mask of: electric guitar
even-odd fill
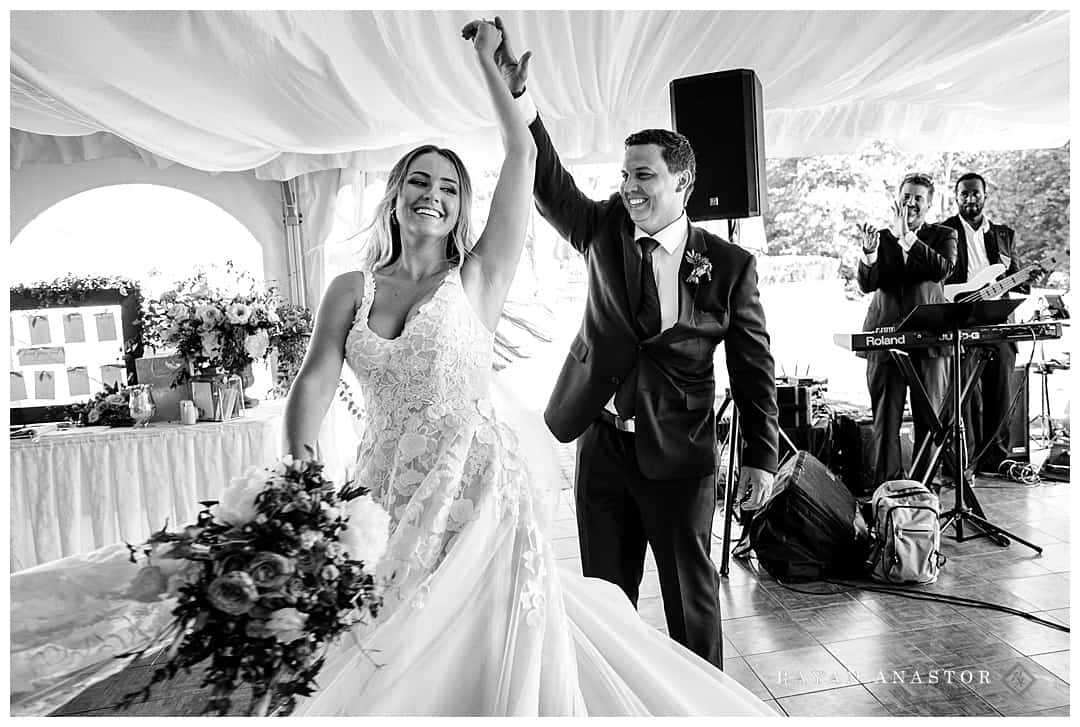
[[[944,295],[949,302],[970,302],[995,299],[1019,285],[1063,262],[1063,258],[1069,256],[1069,251],[1048,255],[1040,262],[1027,265],[1013,274],[998,280],[996,278],[1007,270],[1006,266],[1000,263],[992,264],[969,281],[962,283],[944,285]]]

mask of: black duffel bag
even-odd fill
[[[753,513],[747,527],[750,545],[762,567],[776,579],[783,582],[813,581],[828,577],[852,577],[863,573],[869,550],[869,535],[865,520],[853,495],[821,462],[808,452],[799,451],[785,462],[777,473],[773,492],[764,506]]]

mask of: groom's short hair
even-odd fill
[[[624,143],[625,147],[641,145],[654,144],[661,148],[662,156],[670,172],[676,173],[684,171],[690,171],[693,178],[696,179],[696,157],[688,138],[677,132],[664,129],[646,129],[634,133],[627,137]]]

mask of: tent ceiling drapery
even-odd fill
[[[213,172],[253,169],[260,178],[285,179],[313,170],[345,167],[386,170],[404,149],[428,139],[457,146],[473,157],[496,147],[493,114],[459,28],[475,14],[468,11],[24,11],[11,13],[11,87],[12,165],[121,155],[153,157],[160,166],[175,163]],[[636,128],[671,125],[666,86],[672,78],[734,67],[755,68],[763,83],[767,154],[777,157],[852,151],[870,138],[891,138],[910,149],[1057,147],[1068,139],[1068,13],[1064,11],[511,11],[502,14],[515,33],[516,48],[535,52],[530,89],[568,161],[600,161],[620,158],[622,137]],[[74,137],[45,143],[37,136]]]

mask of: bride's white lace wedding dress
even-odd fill
[[[459,272],[453,269],[395,339],[382,339],[367,326],[375,285],[373,275],[365,274],[365,293],[347,340],[346,359],[360,381],[367,413],[355,473],[392,515],[389,549],[377,568],[388,584],[380,617],[331,646],[314,695],[299,702],[296,715],[774,715],[773,711],[730,677],[641,621],[620,588],[557,566],[545,528],[552,520],[558,493],[554,455],[538,417],[519,424],[512,406],[502,404],[492,376],[493,336],[475,314],[464,293]],[[122,544],[23,572],[12,577],[12,711],[17,714],[47,714],[89,685],[124,666],[114,655],[143,645],[168,620],[173,601],[139,603],[116,598],[117,590],[134,572]]]
[[[366,274],[363,300],[346,343],[346,359],[361,385],[367,417],[358,456],[358,478],[390,512],[393,524],[388,549],[377,570],[390,584],[378,623],[333,647],[316,694],[298,706],[297,715],[774,715],[770,709],[730,677],[641,621],[620,588],[558,567],[543,525],[551,521],[557,484],[552,473],[541,473],[554,449],[523,458],[521,446],[541,435],[521,437],[505,423],[492,384],[493,338],[466,299],[458,271],[451,271],[428,301],[407,322],[399,338],[383,340],[366,323],[375,292],[374,276]]]

